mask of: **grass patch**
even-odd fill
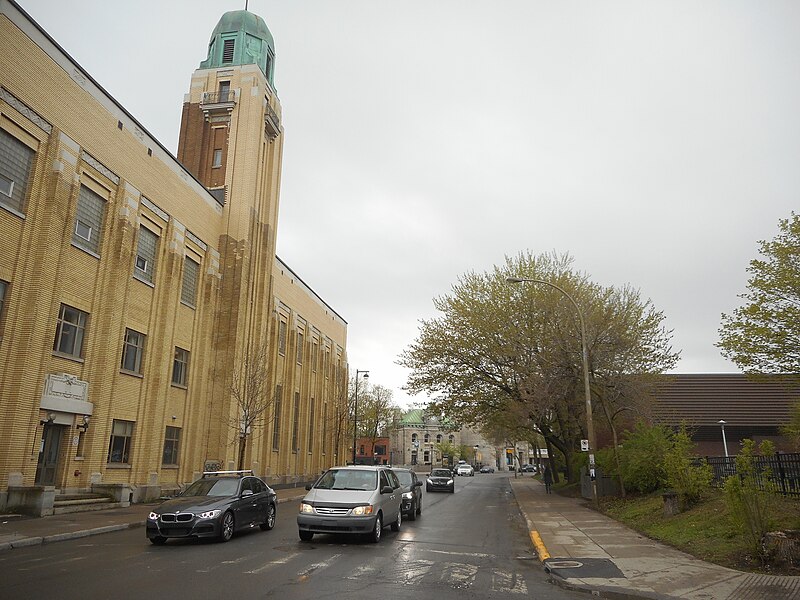
[[[713,489],[705,501],[686,511],[671,517],[663,516],[663,501],[660,494],[629,497],[625,499],[602,499],[602,510],[611,517],[652,538],[661,541],[701,559],[732,568],[746,571],[776,573],[775,567],[761,565],[754,557],[743,531],[736,526],[730,516],[721,491]],[[776,497],[774,530],[796,529],[800,527],[800,499]],[[797,572],[784,571],[783,573],[796,575]]]

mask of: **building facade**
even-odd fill
[[[14,1],[0,1],[0,385],[0,402],[6,417],[0,425],[0,508],[26,507],[45,515],[59,493],[90,490],[109,494],[124,502],[147,500],[191,481],[204,469],[251,468],[273,485],[303,479],[342,459],[346,447],[347,323],[275,254],[283,135],[280,104],[274,84],[275,46],[264,20],[244,10],[224,14],[213,32],[206,57],[194,74],[185,98],[177,159],[70,57]]]
[[[462,443],[460,431],[451,429],[437,417],[425,415],[423,409],[414,409],[403,413],[399,413],[395,415],[390,433],[390,463],[397,466],[405,466],[425,468],[440,466],[454,458],[443,453],[441,444],[448,444],[453,448],[459,448]]]

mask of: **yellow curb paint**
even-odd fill
[[[550,556],[538,532],[531,529],[530,534],[531,540],[536,550],[539,560],[543,561],[551,557]]]

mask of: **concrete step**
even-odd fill
[[[63,514],[94,511],[105,510],[128,506],[128,503],[112,502],[108,498],[104,502],[84,503],[80,504],[54,505],[54,515]]]
[[[78,498],[72,499],[63,499],[57,498],[54,502],[54,506],[70,506],[87,505],[105,503],[111,502],[111,498],[103,497]]]
[[[55,495],[55,503],[65,502],[79,500],[101,500],[108,497],[103,495],[86,492],[84,493],[60,494]]]

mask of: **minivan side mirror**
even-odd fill
[[[308,492],[309,491],[312,489],[313,485],[314,484],[310,483],[305,486],[305,488]]]
[[[380,493],[383,494],[389,494],[393,493],[394,489],[391,486],[387,485],[383,487],[382,486]]]
[[[422,486],[422,482],[418,481],[414,484],[414,487],[420,487]]]

